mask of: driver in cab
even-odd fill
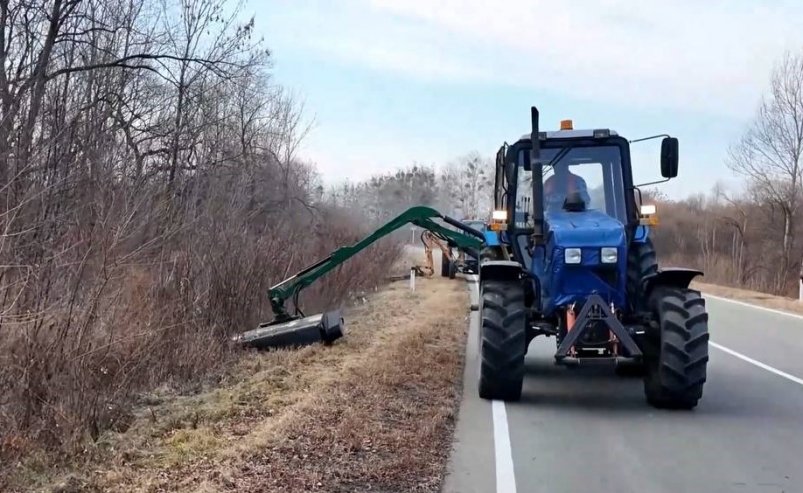
[[[579,176],[572,173],[567,164],[557,164],[554,168],[554,174],[547,179],[544,183],[544,192],[546,211],[558,211],[562,210],[567,196],[573,192],[578,192],[585,203],[586,208],[590,205],[590,198],[585,180]]]

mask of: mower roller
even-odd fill
[[[340,248],[325,258],[316,262],[270,288],[268,293],[274,317],[271,322],[260,324],[257,328],[237,335],[234,340],[244,346],[264,349],[305,345],[317,342],[328,344],[343,336],[345,323],[339,311],[331,311],[315,315],[307,316],[301,311],[299,297],[302,290],[335,268],[383,237],[408,224],[412,224],[426,230],[428,237],[452,248],[478,250],[482,247],[483,233],[467,226],[456,220],[428,207],[417,206],[409,209],[390,221],[354,245]],[[288,311],[285,305],[288,300],[293,302],[293,312]],[[439,220],[459,230],[455,231],[438,222]]]

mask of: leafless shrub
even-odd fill
[[[305,132],[299,104],[268,77],[269,52],[252,38],[253,22],[238,23],[238,11],[224,0],[156,1],[35,0],[31,2],[0,2],[0,208],[0,465],[37,450],[73,452],[108,429],[124,429],[128,422],[127,401],[138,392],[160,384],[189,385],[229,360],[228,335],[270,318],[267,290],[274,282],[366,232],[366,226],[321,198],[316,171],[295,159],[295,151]],[[304,297],[305,307],[313,309],[342,303],[351,290],[372,288],[384,278],[383,267],[396,253],[394,245],[383,245],[330,274]]]

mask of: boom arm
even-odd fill
[[[339,265],[369,246],[376,241],[405,225],[411,223],[431,232],[436,236],[462,249],[481,249],[484,237],[482,233],[438,212],[432,208],[421,206],[417,206],[409,209],[379,228],[373,233],[354,245],[337,249],[327,257],[303,269],[297,273],[270,288],[269,295],[273,312],[277,323],[294,319],[295,317],[288,314],[284,306],[285,300],[292,298],[298,312],[298,296],[300,291]],[[438,223],[433,219],[439,219],[467,233],[465,234],[451,230]]]

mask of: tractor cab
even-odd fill
[[[535,230],[537,215],[543,211],[542,225],[577,220],[579,215],[574,212],[587,212],[586,216],[608,223],[615,221],[623,225],[631,224],[637,207],[632,195],[625,192],[632,188],[628,142],[609,130],[562,130],[541,133],[539,166],[541,173],[533,173],[530,136],[526,135],[504,151],[503,160],[498,164],[496,209],[505,211],[505,217],[515,218],[506,226],[506,233],[511,237],[516,256],[524,259],[527,267],[532,263],[528,244]],[[537,174],[540,178],[538,184],[533,181]]]
[[[618,306],[625,305],[626,244],[634,235],[639,219],[634,194],[626,192],[633,189],[628,141],[607,129],[574,130],[570,121],[562,121],[560,130],[539,133],[539,158],[533,161],[531,137],[527,134],[506,151],[503,166],[507,192],[502,196],[507,216],[516,218],[508,226],[506,233],[510,238],[511,254],[540,280],[540,312],[548,315],[563,304],[583,301],[591,289]],[[542,243],[534,243],[534,233],[538,226]]]

